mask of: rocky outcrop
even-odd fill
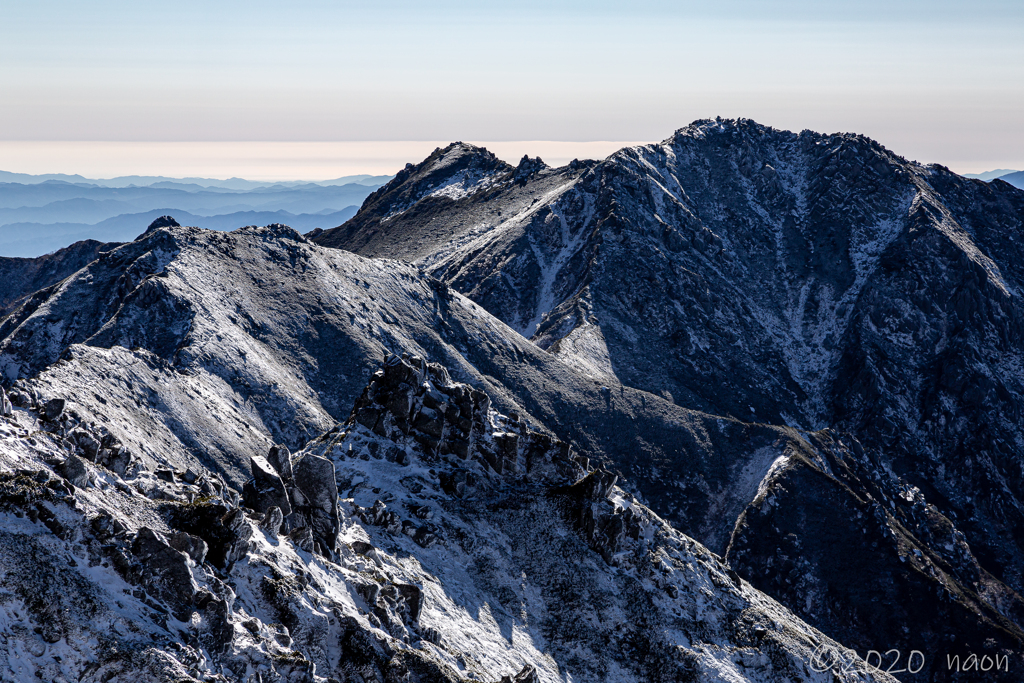
[[[695,679],[717,676],[716,667],[696,655],[710,639],[735,637],[769,655],[736,676],[788,678],[817,675],[795,660],[787,660],[779,631],[731,622],[738,615],[759,613],[748,584],[703,547],[681,537],[617,485],[617,475],[603,469],[589,469],[587,458],[576,454],[569,446],[491,408],[485,395],[453,380],[445,368],[414,356],[388,355],[344,425],[311,442],[300,458],[316,454],[333,462],[338,477],[342,511],[361,523],[341,538],[367,566],[374,580],[353,585],[353,592],[381,629],[395,637],[419,638],[443,649],[459,648],[459,633],[443,615],[462,608],[468,595],[486,594],[489,613],[503,633],[514,628],[533,635],[533,624],[543,624],[547,657],[576,661],[576,677],[601,681],[612,666],[640,680]],[[377,568],[387,568],[389,556],[415,558],[417,582],[383,578]],[[501,680],[548,680],[553,672],[531,657],[527,666],[508,667]],[[723,611],[711,618],[698,598],[705,586]],[[658,634],[685,633],[690,646],[679,651]],[[609,589],[595,590],[591,581],[608,582]],[[501,645],[476,643],[479,652]],[[450,446],[458,441],[468,442],[465,451]],[[604,610],[621,616],[603,621]],[[458,582],[456,592],[444,587]]]
[[[194,581],[187,561],[188,555],[171,547],[166,538],[151,529],[144,527],[139,530],[131,547],[132,554],[143,566],[142,581],[152,595],[166,604],[175,606],[175,618],[187,622],[192,612],[191,603],[198,589]]]
[[[292,528],[308,528],[312,533],[314,549],[331,557],[337,550],[337,540],[340,529],[340,515],[338,507],[338,493],[335,477],[334,465],[330,461],[312,454],[307,454],[294,462],[294,487],[291,491],[291,497],[294,503],[294,512],[290,521]]]
[[[259,456],[250,456],[250,466],[253,478],[244,485],[242,492],[243,500],[247,506],[260,513],[266,514],[271,508],[278,508],[284,517],[289,516],[292,512],[289,492],[286,488],[278,469],[267,460]],[[290,461],[287,468],[290,474]]]
[[[280,533],[288,535],[305,550],[317,552],[330,558],[337,552],[337,540],[340,529],[340,515],[337,504],[338,494],[333,465],[325,459],[311,455],[306,456],[293,464],[288,450],[280,446],[273,446],[267,458],[252,456],[250,460],[253,478],[243,486],[242,499],[246,505],[262,515],[262,527],[275,534]]]
[[[487,472],[506,477],[529,476],[540,481],[559,481],[583,472],[585,468],[568,444],[532,429],[515,415],[503,419],[502,429],[496,431],[490,421],[491,402],[487,394],[451,380],[446,369],[438,364],[431,364],[416,356],[389,354],[356,404],[348,423],[361,425],[377,435],[394,440],[409,438],[433,457],[453,457],[460,461],[475,461]],[[470,472],[458,468],[447,475],[444,486],[448,493],[461,497],[472,494],[476,480]],[[400,449],[382,454],[385,458],[402,463],[407,456]]]

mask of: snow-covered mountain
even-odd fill
[[[625,149],[600,162],[585,162],[554,170],[527,158],[518,169],[495,167],[464,196],[434,197],[430,188],[446,186],[447,159],[489,158],[485,151],[458,144],[439,151],[376,192],[352,221],[315,238],[322,244],[413,260],[575,369],[605,383],[635,387],[685,406],[743,421],[848,432],[878,470],[894,474],[906,506],[938,506],[946,522],[965,535],[986,571],[1018,605],[1024,564],[1024,481],[1019,453],[1024,445],[1020,409],[1024,383],[1019,292],[1024,194],[1005,183],[966,180],[941,167],[913,164],[860,135],[785,132],[746,121],[698,121],[660,144]],[[721,489],[708,489],[684,460],[647,471],[642,458],[624,470],[659,512],[712,547],[718,548],[700,513],[766,474],[770,460],[755,468],[735,467]],[[878,619],[852,620],[827,616],[798,588],[789,606],[843,640],[864,644],[897,637],[902,625],[882,628]],[[826,608],[864,609],[856,592],[841,597],[847,579],[821,577]],[[831,545],[806,544],[802,558],[821,570],[836,563]],[[788,489],[787,497],[797,510],[822,503],[820,486]],[[878,517],[894,493],[879,501],[858,485],[850,493]],[[781,532],[823,537],[826,523],[807,526]],[[1020,632],[1019,608],[994,607]],[[793,478],[791,461],[768,475]],[[879,590],[892,583],[888,572],[875,572]],[[928,545],[926,524],[912,532]],[[779,577],[760,574],[765,590]],[[411,205],[389,199],[425,196]],[[772,558],[762,557],[748,565],[752,571]],[[988,595],[981,580],[970,592]],[[697,500],[697,512],[678,509]]]
[[[371,379],[350,418],[293,455],[281,446],[249,459],[253,478],[240,496],[209,471],[149,469],[133,457],[126,468],[104,466],[107,450],[124,450],[108,432],[51,400],[3,418],[0,558],[5,650],[2,671],[13,680],[343,680],[480,681],[643,680],[816,681],[893,680],[866,665],[744,581],[704,547],[680,534],[620,488],[611,472],[594,469],[567,444],[533,430],[520,419],[493,411],[487,394],[453,381],[443,366],[390,356]]]
[[[514,391],[470,363],[486,355],[510,387],[542,395],[541,381],[571,413],[585,412],[582,395],[602,403],[600,390],[574,388],[572,373],[467,300],[409,266],[318,247],[283,226],[219,233],[166,225],[111,251],[62,282],[32,298],[4,321],[3,371],[14,382],[3,412],[3,562],[5,675],[60,680],[198,679],[259,680],[487,680],[684,680],[715,676],[729,680],[836,680],[820,654],[845,651],[731,572],[719,557],[673,529],[615,484],[615,475],[588,464],[608,456],[553,439],[519,406]],[[446,358],[453,370],[392,356],[381,364],[385,345]],[[663,413],[694,428],[702,417],[665,404]],[[856,670],[847,680],[886,679]],[[544,380],[511,369],[534,366]],[[491,405],[519,408],[500,415]]]
[[[10,403],[0,396],[0,639],[0,672],[17,680],[462,681],[893,680],[880,669],[911,666],[898,680],[973,680],[949,671],[949,658],[991,663],[987,677],[1011,682],[1024,665],[1021,587],[1020,349],[1016,236],[1024,219],[1024,194],[1004,183],[965,180],[938,167],[919,167],[858,136],[785,133],[746,121],[703,121],[660,143],[554,169],[533,158],[512,167],[479,148],[457,143],[402,171],[342,227],[304,236],[280,224],[220,233],[159,221],[131,244],[83,246],[10,268],[7,317],[0,318],[0,371]]]

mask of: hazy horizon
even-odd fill
[[[385,152],[340,155],[333,161],[315,153],[270,155],[264,161],[243,155],[253,174],[284,173],[274,179],[311,179],[354,173],[388,173],[423,158],[423,145],[399,141],[554,141],[566,145],[598,140],[658,142],[697,118],[744,117],[781,129],[863,133],[908,159],[943,164],[961,173],[1024,167],[1024,3],[998,0],[971,3],[867,0],[836,4],[808,0],[695,2],[538,2],[496,3],[387,1],[372,3],[306,1],[286,4],[228,1],[214,5],[187,0],[168,6],[101,1],[85,4],[57,0],[8,6],[0,30],[0,138],[0,169],[29,173],[29,161],[19,162],[10,143],[70,145],[38,172],[91,173],[70,143],[106,141],[102,154],[112,156],[117,143],[188,144],[208,162],[225,143],[391,145]],[[150,173],[144,167],[127,165],[109,173]],[[215,175],[192,168],[183,175]],[[548,162],[580,155],[564,153]]]
[[[223,180],[238,178],[260,182],[324,181],[354,175],[394,175],[408,163],[419,163],[435,149],[456,141],[331,141],[327,142],[289,141],[230,141],[208,142],[183,141],[137,142],[115,141],[0,141],[0,171],[37,175],[57,174],[78,175],[93,179],[109,179],[125,176],[165,176],[169,178],[205,178]],[[525,155],[540,157],[551,167],[563,166],[574,159],[602,159],[624,147],[655,143],[661,141],[465,141],[483,147],[513,166]],[[939,163],[960,174],[977,174],[999,169],[1023,169],[1024,163],[1011,160],[975,160],[913,159],[922,163]],[[896,153],[914,159],[897,149]]]
[[[425,141],[292,142],[270,141],[196,142],[0,141],[0,171],[38,175],[62,173],[100,179],[131,175],[164,176],[179,178],[198,177],[225,179],[236,177],[257,181],[322,181],[350,175],[394,175],[408,163],[419,163],[435,149],[455,141]],[[515,164],[526,154],[540,157],[551,166],[561,166],[575,159],[600,159],[626,146],[646,143],[635,141],[563,142],[557,141],[465,141],[483,146],[508,163]]]

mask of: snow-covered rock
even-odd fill
[[[512,681],[651,681],[678,680],[777,681],[893,680],[855,658],[822,672],[820,651],[846,651],[743,580],[704,547],[679,533],[627,493],[604,470],[588,470],[587,460],[567,445],[491,408],[487,395],[452,380],[444,368],[419,359],[390,357],[373,377],[348,421],[321,436],[294,455],[294,486],[307,493],[307,505],[318,505],[320,491],[340,490],[337,549],[311,548],[259,525],[266,515],[238,505],[239,493],[220,483],[213,494],[202,494],[204,479],[174,476],[159,485],[148,471],[122,477],[98,464],[80,487],[57,474],[76,451],[59,426],[22,407],[0,423],[0,674],[5,680],[104,681]],[[303,488],[304,463],[328,463],[330,471],[315,470],[321,484]],[[253,457],[256,478],[266,480],[268,461]]]

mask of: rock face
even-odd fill
[[[911,163],[861,135],[782,132],[747,120],[697,121],[659,144],[624,149],[600,163],[538,171],[521,185],[505,179],[486,192],[461,197],[430,217],[428,232],[416,205],[386,216],[368,205],[347,224],[316,237],[323,244],[376,254],[369,233],[418,237],[394,241],[388,256],[410,259],[568,364],[606,386],[608,403],[615,403],[618,384],[635,387],[685,406],[746,421],[846,432],[958,527],[984,570],[1010,592],[1024,592],[1024,477],[1017,454],[1024,443],[1020,409],[1024,388],[1022,368],[1021,246],[1014,236],[1024,228],[1024,194],[1007,184],[966,180],[941,167]],[[692,480],[692,468],[682,457],[667,468],[636,454],[617,463],[660,512],[721,552],[728,541],[684,508],[694,497],[714,508],[714,496],[703,497],[711,477]],[[763,477],[774,456],[761,467],[736,466],[725,478],[722,492],[753,491],[745,482]],[[415,195],[419,176],[413,173],[378,190],[381,195]],[[869,623],[833,634],[852,643],[868,641],[872,628]]]
[[[0,623],[7,647],[0,651],[0,676],[12,680],[250,680],[254,670],[262,680],[319,683],[342,680],[536,683],[575,680],[836,680],[832,672],[816,671],[814,647],[841,648],[730,572],[718,557],[676,531],[616,485],[616,475],[589,467],[568,445],[492,409],[488,395],[452,380],[446,368],[415,357],[390,356],[373,376],[346,423],[325,433],[295,455],[287,489],[294,531],[285,538],[275,532],[285,518],[275,505],[262,514],[237,503],[266,500],[264,482],[282,482],[277,468],[258,455],[251,458],[254,476],[243,497],[219,480],[212,495],[196,496],[198,478],[175,475],[168,482],[139,467],[123,478],[102,466],[81,486],[62,480],[78,471],[50,464],[74,461],[86,467],[57,425],[22,407],[0,420],[0,594]],[[893,680],[883,673],[854,670],[842,680]],[[364,425],[370,407],[378,411],[371,427]],[[468,440],[465,452],[450,446]],[[272,453],[280,467],[283,450]]]
[[[289,521],[293,528],[309,527],[313,538],[313,547],[323,554],[330,555],[337,551],[337,541],[340,530],[340,514],[338,508],[338,493],[333,465],[327,460],[310,453],[296,460],[294,468],[294,487],[291,491],[291,497],[295,504],[295,511]]]
[[[286,516],[291,514],[290,496],[278,471],[264,458],[257,456],[251,456],[250,465],[253,478],[244,485],[242,493],[245,504],[260,513],[266,513],[271,507],[276,507]]]

